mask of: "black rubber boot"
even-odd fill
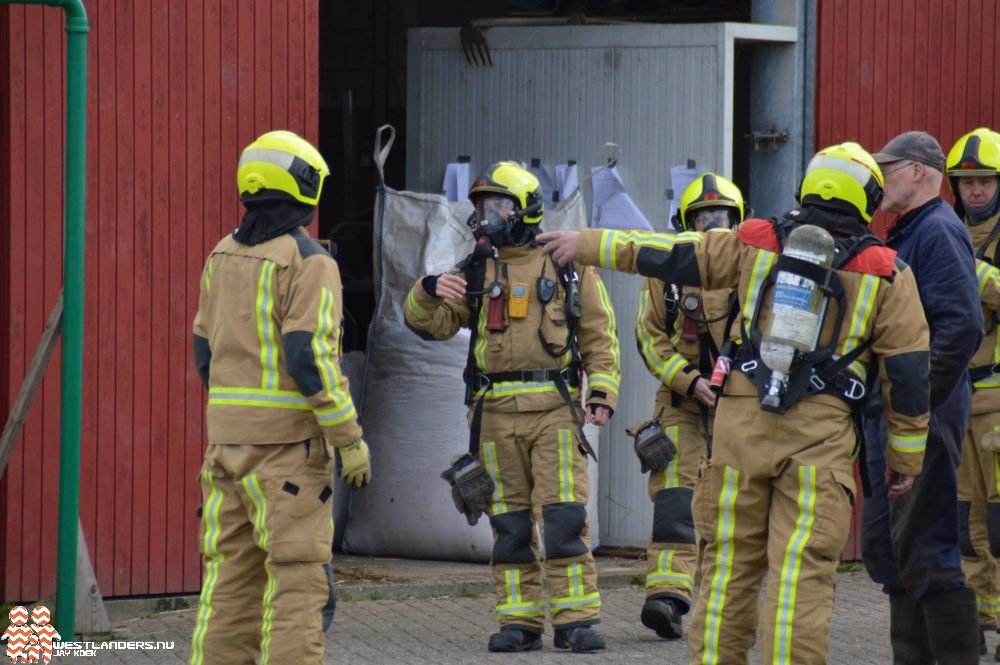
[[[656,632],[659,637],[671,640],[682,638],[682,627],[681,614],[674,600],[669,598],[649,598],[643,605],[641,613],[641,621],[644,626]]]
[[[933,655],[939,665],[976,665],[979,661],[978,615],[975,592],[967,588],[955,591],[937,594],[923,598],[922,603],[927,630],[927,638]]]
[[[904,593],[890,595],[890,638],[893,654],[893,665],[932,665],[933,661],[928,640],[922,604]]]
[[[536,650],[540,650],[542,646],[541,633],[510,626],[504,626],[499,632],[495,633],[489,638],[488,649],[491,652],[509,653]]]
[[[556,629],[553,643],[556,648],[569,649],[576,653],[584,653],[597,651],[605,648],[606,644],[602,635],[591,626],[580,626],[566,629]]]

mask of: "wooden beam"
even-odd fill
[[[37,391],[40,386],[60,334],[63,314],[63,294],[61,291],[42,335],[40,343],[0,438],[0,478],[4,473],[9,456],[18,438]]]
[[[111,625],[89,556],[82,524],[78,521],[78,543],[75,618],[75,633],[86,636],[105,636],[111,634]]]

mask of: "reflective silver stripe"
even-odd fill
[[[842,157],[837,157],[830,155],[819,155],[812,158],[807,167],[807,174],[820,169],[828,169],[836,171],[841,174],[845,173],[851,177],[863,188],[868,184],[869,180],[875,177],[874,174],[870,169],[859,162],[846,160]]]
[[[238,168],[246,164],[254,162],[261,162],[274,164],[288,171],[294,160],[294,156],[287,152],[271,149],[252,149],[242,153],[238,164]]]

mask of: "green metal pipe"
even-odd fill
[[[64,311],[62,343],[61,424],[58,537],[56,627],[64,640],[72,640],[75,633],[76,569],[78,541],[83,340],[85,224],[87,74],[87,36],[89,25],[82,0],[0,0],[3,4],[41,4],[63,8],[66,18],[67,47],[65,112],[66,116],[64,270]]]

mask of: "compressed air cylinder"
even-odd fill
[[[762,362],[772,371],[768,393],[762,401],[762,407],[766,409],[778,408],[787,378],[797,352],[808,353],[816,348],[828,299],[814,280],[788,270],[780,270],[777,275],[768,319],[760,349]],[[832,265],[835,249],[834,239],[825,229],[812,225],[803,225],[794,229],[786,240],[783,254],[805,261],[828,267]]]

